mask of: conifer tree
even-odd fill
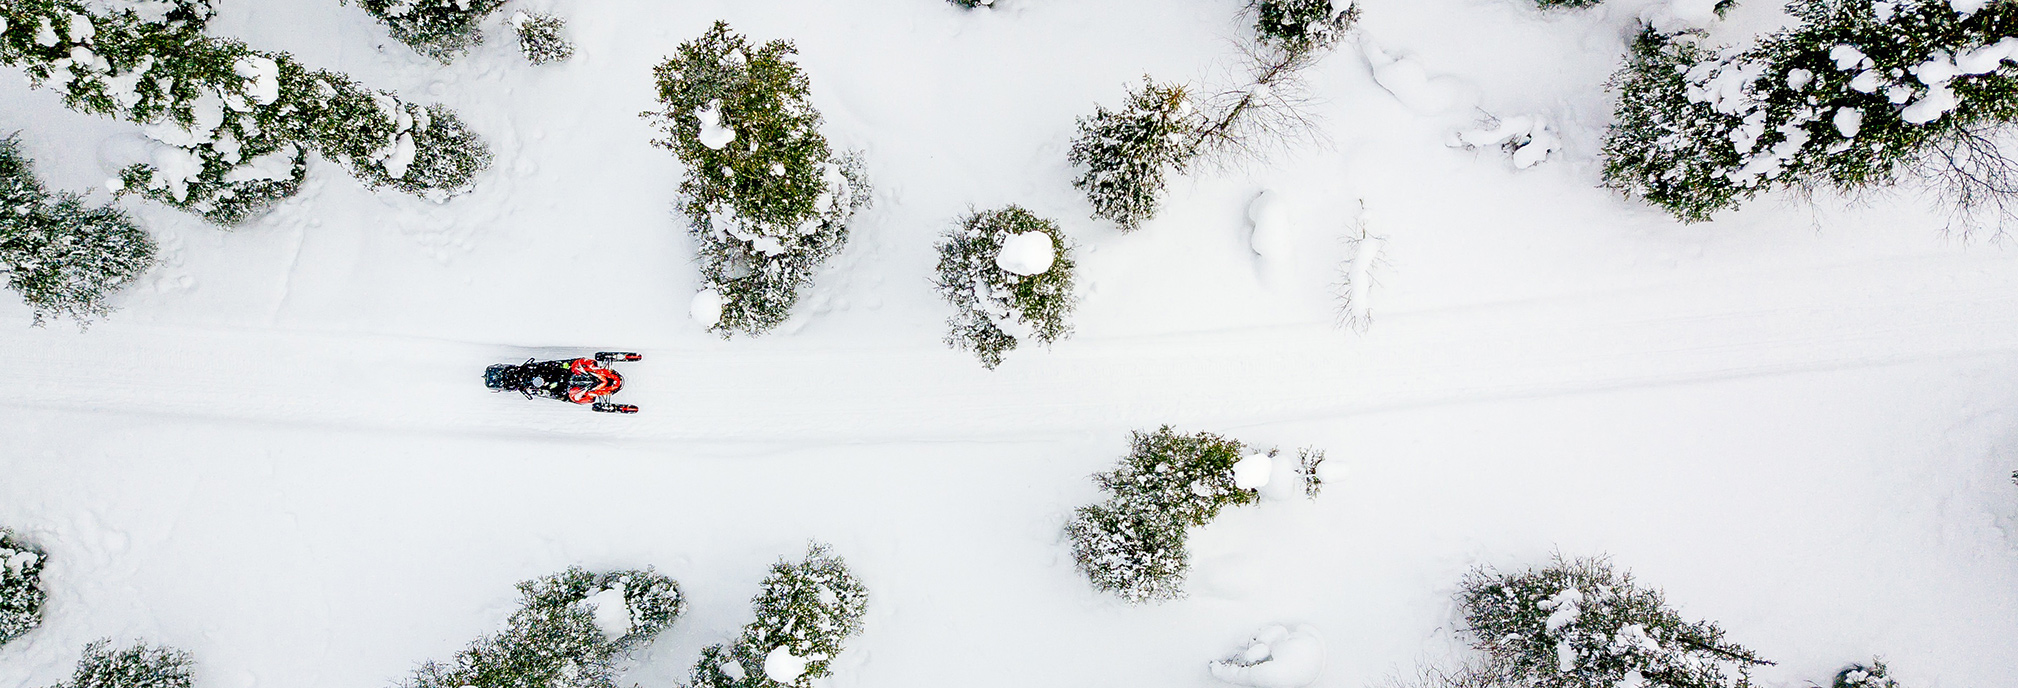
[[[54,688],[192,688],[194,660],[188,652],[167,647],[151,647],[143,642],[118,650],[110,650],[110,639],[102,639],[86,646],[72,679],[57,684]]]
[[[832,675],[832,660],[844,650],[846,639],[860,632],[867,607],[867,590],[827,545],[814,543],[801,561],[775,563],[753,603],[755,618],[730,645],[717,644],[704,648],[689,677],[693,688],[811,688],[813,680]]]
[[[448,108],[407,103],[389,92],[369,90],[337,72],[308,70],[287,54],[252,50],[239,41],[211,37],[202,32],[211,10],[204,0],[126,5],[108,13],[94,13],[80,0],[16,0],[0,5],[0,62],[25,69],[32,83],[57,89],[71,109],[133,121],[157,142],[149,159],[120,173],[125,189],[227,226],[245,221],[299,190],[311,150],[339,163],[371,187],[386,187],[440,201],[464,191],[491,160],[487,146]]]
[[[572,56],[575,47],[564,35],[566,22],[564,18],[551,13],[520,11],[512,15],[511,22],[517,34],[521,51],[530,63],[537,65],[563,61]]]
[[[360,7],[387,26],[392,37],[408,45],[417,52],[446,64],[484,40],[478,24],[505,4],[505,0],[355,0]],[[347,4],[352,0],[342,0]]]
[[[819,130],[820,116],[810,101],[810,81],[790,58],[796,51],[792,43],[781,39],[757,46],[719,21],[704,36],[684,44],[655,70],[662,111],[650,113],[667,135],[655,144],[673,151],[688,168],[681,190],[692,237],[696,240],[705,287],[696,301],[695,315],[718,334],[761,334],[784,322],[818,267],[844,247],[850,218],[869,203],[869,188],[858,157],[835,154]]]
[[[1069,335],[1068,318],[1073,307],[1073,265],[1070,247],[1056,224],[1015,205],[998,210],[972,213],[940,243],[937,287],[941,295],[954,305],[957,313],[949,320],[948,345],[972,351],[985,367],[992,369],[1001,363],[1003,354],[1025,341],[1048,345]]]
[[[1617,120],[1604,147],[1606,185],[1665,209],[1683,221],[1701,221],[1772,189],[1855,191],[1909,179],[1921,179],[1946,194],[1963,221],[1989,211],[1999,223],[2012,218],[2012,194],[2018,191],[2018,166],[1997,147],[1997,135],[2018,118],[2018,4],[1998,2],[1960,13],[1945,0],[1796,0],[1787,7],[1799,21],[1742,51],[1701,46],[1699,34],[1642,33],[1626,66],[1613,80],[1618,96]]]
[[[21,294],[33,310],[38,326],[51,316],[68,317],[83,324],[109,313],[108,298],[154,265],[155,245],[125,212],[110,206],[86,206],[76,194],[47,191],[34,173],[32,163],[21,150],[17,136],[0,137],[0,272],[6,276],[8,287]]]
[[[1749,669],[1767,662],[1751,651],[1724,639],[1724,632],[1711,622],[1688,622],[1667,605],[1660,592],[1638,586],[1628,574],[1618,572],[1600,559],[1558,560],[1547,566],[1512,574],[1479,568],[1460,584],[1459,600],[1474,647],[1487,657],[1482,670],[1497,685],[1539,688],[1614,688],[1623,684],[1657,688],[1745,688],[1750,686]]]
[[[677,583],[648,569],[595,574],[577,567],[561,573],[521,583],[522,605],[510,618],[506,632],[477,641],[447,663],[427,662],[403,685],[407,688],[615,688],[615,663],[624,653],[648,642],[673,622],[686,608]]]
[[[1130,92],[1121,110],[1113,111],[1098,105],[1093,116],[1078,120],[1079,133],[1072,143],[1067,161],[1086,170],[1072,184],[1086,194],[1095,217],[1113,221],[1124,231],[1132,231],[1157,214],[1169,173],[1183,173],[1198,153],[1197,133],[1203,125],[1183,85],[1158,83],[1145,77],[1142,87]]]
[[[41,586],[41,572],[46,562],[46,556],[40,549],[19,540],[8,530],[0,527],[0,646],[18,638],[40,624],[46,595]]]

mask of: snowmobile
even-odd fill
[[[623,377],[605,364],[621,361],[638,361],[643,357],[633,352],[598,352],[591,358],[539,361],[529,357],[523,364],[498,364],[489,366],[485,373],[485,385],[494,392],[517,391],[529,399],[537,397],[553,399],[588,405],[596,412],[631,414],[638,412],[638,406],[613,403],[607,398],[622,389]]]

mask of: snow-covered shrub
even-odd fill
[[[19,540],[8,530],[0,527],[0,646],[10,642],[37,626],[42,619],[41,612],[46,596],[41,587],[41,572],[46,562],[46,556],[40,549]]]
[[[1286,51],[1300,53],[1329,49],[1337,45],[1357,20],[1359,11],[1352,0],[1252,0],[1251,7],[1256,16],[1256,32],[1263,42]]]
[[[1198,132],[1204,127],[1188,92],[1182,85],[1158,83],[1146,78],[1140,89],[1131,91],[1121,110],[1115,112],[1098,105],[1094,116],[1078,119],[1078,134],[1070,146],[1069,163],[1087,168],[1072,184],[1087,195],[1094,217],[1112,220],[1124,231],[1131,231],[1156,215],[1166,183],[1166,174],[1183,172],[1199,153]]]
[[[1750,686],[1749,668],[1767,663],[1750,650],[1725,640],[1723,631],[1710,622],[1688,622],[1666,604],[1660,592],[1639,587],[1628,574],[1615,572],[1609,563],[1599,559],[1556,560],[1548,566],[1512,574],[1485,569],[1474,570],[1460,585],[1459,599],[1474,646],[1485,655],[1484,670],[1504,685],[1543,688],[1613,688],[1618,685],[1651,688],[1741,688]]]
[[[561,573],[521,583],[522,606],[510,616],[506,632],[479,640],[447,663],[427,662],[404,685],[408,688],[614,688],[615,662],[622,653],[648,642],[684,612],[685,601],[676,582],[648,569],[595,574],[577,567]]]
[[[34,174],[32,163],[20,149],[18,137],[0,138],[0,273],[5,273],[8,287],[21,294],[34,311],[36,324],[43,324],[49,316],[68,317],[83,323],[109,313],[109,297],[153,265],[156,246],[125,212],[111,206],[86,206],[77,195],[66,192],[49,193]],[[5,637],[4,624],[0,624],[0,639]]]
[[[804,559],[796,563],[781,561],[773,566],[753,604],[755,618],[731,645],[716,644],[705,648],[689,676],[693,688],[810,688],[813,680],[830,676],[833,659],[843,650],[846,639],[860,632],[866,611],[867,590],[825,544],[810,544]]]
[[[417,52],[445,63],[450,62],[465,51],[482,42],[483,36],[478,24],[504,4],[506,0],[354,0],[357,5],[387,26],[392,37],[408,45]]]
[[[1326,457],[1324,451],[1311,447],[1299,449],[1299,461],[1294,472],[1302,482],[1305,495],[1311,498],[1316,498],[1321,493],[1324,482],[1321,472],[1322,465]]]
[[[102,639],[86,646],[72,678],[57,684],[55,688],[192,688],[194,659],[186,651],[165,647],[151,647],[142,642],[115,652],[109,649],[110,639]]]
[[[1787,6],[1799,23],[1763,38],[1755,48],[1718,50],[1699,45],[1696,34],[1642,33],[1625,68],[1613,80],[1618,93],[1617,120],[1604,147],[1606,185],[1657,205],[1685,221],[1699,221],[1773,188],[1856,190],[1914,177],[1945,193],[1963,215],[1992,209],[2008,220],[2018,165],[1999,151],[1996,139],[2018,115],[2018,4],[1990,2],[1971,12],[1959,12],[1946,0],[1801,0]]]
[[[1315,683],[1322,673],[1326,663],[1325,643],[1315,627],[1303,624],[1293,629],[1276,625],[1265,628],[1254,636],[1238,654],[1209,663],[1209,669],[1214,677],[1226,683],[1257,688],[1301,688]]]
[[[1189,561],[1185,541],[1187,527],[1207,525],[1224,507],[1257,502],[1260,487],[1266,484],[1275,451],[1251,451],[1242,443],[1210,433],[1180,434],[1167,425],[1152,433],[1134,432],[1130,452],[1115,469],[1093,476],[1107,496],[1105,503],[1079,508],[1065,530],[1073,542],[1076,565],[1098,589],[1114,593],[1133,603],[1181,598]]]
[[[1830,688],[1899,688],[1898,682],[1890,677],[1888,667],[1881,661],[1874,658],[1870,664],[1854,663],[1839,671],[1834,678]]]
[[[1591,7],[1600,4],[1604,0],[1535,0],[1538,6],[1545,9],[1562,8],[1576,8]]]
[[[958,311],[949,321],[948,345],[971,351],[990,370],[1000,364],[1003,354],[1025,341],[1048,345],[1069,334],[1067,319],[1073,307],[1073,265],[1070,246],[1055,223],[1039,217],[1016,205],[997,210],[973,213],[940,242],[937,289]]]
[[[789,58],[796,52],[791,41],[778,40],[757,46],[719,21],[703,37],[684,43],[655,70],[662,111],[648,113],[664,127],[666,137],[655,144],[673,150],[689,169],[680,189],[698,250],[705,287],[696,300],[695,316],[720,334],[765,332],[784,322],[817,268],[844,247],[849,219],[869,202],[869,190],[859,157],[835,154],[819,131],[821,118],[810,102],[810,81]]]
[[[563,61],[572,56],[575,47],[564,36],[565,19],[555,14],[520,10],[511,17],[511,23],[515,29],[521,50],[530,63],[537,65]]]
[[[971,9],[974,8],[992,8],[996,0],[949,0],[952,4]]]
[[[446,108],[408,103],[387,92],[369,90],[339,73],[308,70],[287,54],[252,50],[238,41],[204,35],[205,3],[131,3],[107,14],[92,14],[79,0],[20,0],[0,5],[0,62],[24,68],[31,82],[59,90],[69,108],[137,123],[156,142],[147,161],[125,168],[119,178],[125,189],[228,226],[250,218],[299,190],[309,151],[319,151],[371,186],[386,186],[439,201],[466,189],[474,175],[489,165],[489,149]]]
[[[1507,154],[1517,169],[1527,169],[1546,160],[1550,154],[1560,149],[1562,142],[1544,117],[1536,115],[1501,118],[1488,116],[1474,128],[1454,133],[1448,143],[1451,147],[1472,150],[1486,148],[1497,149]]]

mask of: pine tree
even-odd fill
[[[408,45],[417,52],[446,64],[484,40],[478,24],[505,4],[505,0],[355,0],[360,7],[387,26],[392,37]],[[347,4],[352,0],[342,0]]]
[[[65,192],[49,193],[34,174],[32,163],[20,149],[18,136],[0,137],[0,271],[6,275],[8,287],[21,294],[33,310],[36,325],[44,324],[50,316],[67,317],[85,324],[110,312],[109,297],[154,265],[155,247],[150,237],[121,210],[108,206],[87,207],[77,195]]]
[[[1156,511],[1135,509],[1110,502],[1080,507],[1066,527],[1066,534],[1072,540],[1075,563],[1097,590],[1115,594],[1131,604],[1178,599],[1185,595],[1184,584],[1189,571],[1186,525],[1171,515]]]
[[[985,367],[992,369],[1001,363],[1002,355],[1024,341],[1048,345],[1069,335],[1068,319],[1073,307],[1073,265],[1070,246],[1055,223],[1014,205],[1002,209],[972,214],[940,242],[937,289],[956,309],[947,339],[948,345],[972,351]]]
[[[106,14],[92,14],[80,0],[16,0],[0,6],[0,63],[24,68],[32,83],[57,89],[71,109],[133,121],[158,143],[149,162],[128,167],[120,175],[126,190],[230,226],[257,215],[299,190],[310,150],[338,162],[371,187],[388,187],[441,202],[465,190],[491,160],[487,146],[447,108],[408,103],[388,92],[370,90],[336,72],[308,70],[287,54],[252,50],[238,41],[204,35],[208,3],[184,0],[172,5],[134,4]]]
[[[565,19],[555,14],[539,12],[519,11],[512,16],[511,22],[517,34],[521,51],[532,64],[539,65],[567,60],[574,53],[574,46],[564,36]]]
[[[103,639],[87,645],[71,679],[57,684],[54,688],[192,688],[194,659],[186,651],[165,647],[151,647],[142,642],[117,651],[109,650],[110,639]]]
[[[825,544],[810,544],[806,556],[797,563],[781,561],[774,565],[753,603],[755,618],[731,645],[717,644],[704,648],[689,677],[693,688],[811,688],[813,680],[832,675],[832,660],[843,651],[847,639],[860,632],[867,608],[867,590]]]
[[[1749,650],[1725,640],[1723,631],[1710,622],[1688,622],[1667,605],[1660,592],[1639,587],[1628,574],[1617,572],[1603,559],[1557,560],[1545,567],[1511,574],[1485,569],[1474,570],[1460,585],[1459,599],[1474,647],[1486,656],[1484,671],[1502,685],[1530,688],[1613,688],[1624,684],[1653,688],[1744,688],[1750,686],[1749,668],[1768,663]]]
[[[719,21],[704,36],[683,45],[655,71],[663,111],[647,113],[663,127],[667,137],[654,143],[674,151],[688,169],[680,190],[698,249],[705,294],[718,299],[720,316],[707,325],[724,336],[734,333],[761,334],[784,322],[818,267],[841,250],[847,238],[847,222],[869,202],[869,189],[858,157],[835,154],[819,131],[820,116],[810,102],[810,81],[789,58],[797,51],[789,41],[778,40],[757,46]]]
[[[447,663],[428,662],[403,684],[407,688],[615,688],[615,662],[624,653],[646,643],[671,624],[686,608],[677,583],[648,569],[595,574],[575,567],[561,573],[521,583],[518,587],[524,599],[503,633],[477,641]]]
[[[40,624],[46,595],[41,586],[41,572],[46,563],[46,556],[40,549],[19,540],[8,529],[0,528],[0,647],[20,637]]]
[[[1252,0],[1250,7],[1256,17],[1255,30],[1262,41],[1286,51],[1304,53],[1331,49],[1338,44],[1356,22],[1359,12],[1352,0]],[[1574,2],[1579,0],[1556,0]]]
[[[1072,143],[1067,159],[1072,165],[1087,168],[1072,184],[1084,192],[1093,208],[1093,217],[1112,220],[1124,231],[1132,231],[1157,214],[1168,173],[1183,173],[1198,154],[1197,133],[1203,126],[1186,89],[1182,85],[1158,83],[1146,77],[1141,88],[1130,92],[1122,109],[1116,112],[1097,105],[1095,115],[1078,120],[1079,133]]]
[[[1697,34],[1643,33],[1613,85],[1618,93],[1617,120],[1604,147],[1606,185],[1665,209],[1684,221],[1700,221],[1772,189],[1855,191],[1920,178],[1946,193],[1961,214],[1995,210],[2004,220],[2018,183],[2018,165],[1999,151],[1995,139],[2018,114],[2018,4],[1993,2],[1971,13],[1958,13],[1944,0],[1799,0],[1788,5],[1798,24],[1763,38],[1754,49],[1718,50],[1700,45]]]

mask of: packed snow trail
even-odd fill
[[[0,357],[16,361],[66,361],[17,369],[4,384],[6,406],[398,431],[666,442],[724,443],[926,441],[1017,438],[1166,423],[1221,428],[1285,419],[1335,417],[1384,409],[2018,352],[2018,274],[1970,268],[1968,258],[1947,257],[1946,279],[1935,285],[1908,280],[1927,271],[1872,272],[1866,265],[1839,265],[1752,279],[1676,283],[1627,291],[1425,312],[1392,312],[1362,338],[1325,325],[1066,342],[1052,351],[1020,351],[993,374],[931,341],[908,347],[815,348],[790,341],[707,351],[642,347],[645,361],[617,364],[627,386],[615,399],[644,409],[638,416],[610,417],[564,403],[487,392],[480,377],[487,364],[572,356],[636,342],[584,342],[581,348],[531,348],[400,336],[276,330],[169,328],[107,322],[82,335],[61,326],[0,339]]]

